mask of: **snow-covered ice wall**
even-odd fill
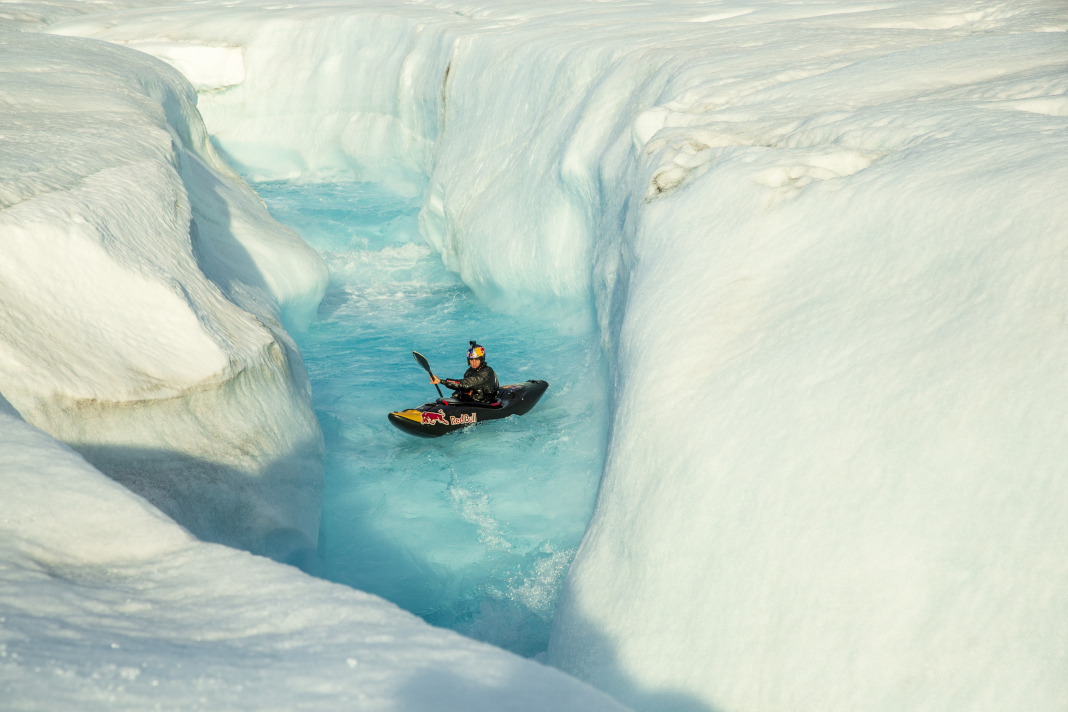
[[[326,285],[326,269],[320,258],[292,232],[273,221],[256,195],[217,157],[195,107],[195,93],[179,73],[149,56],[100,42],[11,31],[0,36],[0,391],[30,422],[71,445],[102,470],[159,506],[198,536],[298,563],[315,550],[322,480],[322,441],[300,355],[280,323],[298,324],[313,312]]]
[[[104,476],[68,448],[22,421],[0,396],[0,630],[0,708],[6,710],[144,710],[153,709],[442,711],[495,710],[623,711],[605,695],[552,669],[432,626],[376,597],[306,576],[299,571],[234,549],[197,541],[149,503]]]
[[[250,2],[135,11],[69,23],[55,30],[137,45],[179,66],[197,81],[209,127],[236,159],[265,174],[325,170],[427,185],[423,233],[480,296],[503,308],[545,307],[597,317],[616,381],[611,438],[596,512],[566,583],[548,658],[641,709],[747,710],[1062,709],[1068,706],[1068,454],[1063,435],[1068,416],[1065,241],[1068,222],[1068,15],[1060,2],[555,2],[304,3],[294,8]]]

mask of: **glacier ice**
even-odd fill
[[[4,142],[0,151],[0,390],[30,422],[70,444],[106,473],[148,498],[198,536],[295,562],[305,561],[315,547],[322,480],[322,440],[300,356],[281,322],[299,325],[318,304],[328,276],[322,260],[292,232],[271,220],[260,200],[215,154],[195,108],[195,95],[179,73],[146,55],[98,42],[30,33],[7,33],[2,40]]]
[[[597,321],[614,376],[611,435],[597,508],[567,581],[547,659],[638,707],[740,710],[1059,709],[1068,701],[1068,563],[1062,433],[1065,420],[1063,239],[1068,216],[1064,99],[1067,16],[1058,2],[777,3],[749,1],[636,3],[439,1],[425,2],[182,5],[84,17],[53,29],[142,47],[178,64],[202,46],[243,52],[243,71],[203,77],[200,101],[209,127],[227,153],[255,174],[278,176],[337,171],[425,190],[423,235],[482,298],[503,309],[537,308]]]

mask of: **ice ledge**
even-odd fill
[[[197,42],[179,42],[164,39],[158,40],[133,41],[125,44],[131,48],[158,57],[177,69],[186,77],[197,91],[216,91],[241,84],[245,79],[246,71],[244,47],[213,43]]]

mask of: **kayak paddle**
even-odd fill
[[[427,373],[433,376],[433,374],[426,358],[416,351],[413,351],[413,356],[418,364],[427,371]],[[440,397],[444,397],[437,384],[434,385]]]

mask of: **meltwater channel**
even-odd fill
[[[602,466],[606,428],[603,363],[595,335],[569,336],[536,315],[513,316],[496,313],[484,306],[422,239],[418,230],[419,201],[394,194],[376,184],[273,182],[254,183],[275,218],[294,229],[326,259],[331,283],[315,323],[297,337],[312,384],[315,406],[326,440],[326,478],[316,575],[382,596],[432,623],[531,657],[547,647],[557,593],[590,517]],[[534,378],[549,381],[549,391],[529,414],[475,426],[429,441],[401,433],[387,422],[386,413],[432,401],[438,395],[410,352],[420,350],[440,377],[462,377],[469,339],[483,344],[502,385]]]

